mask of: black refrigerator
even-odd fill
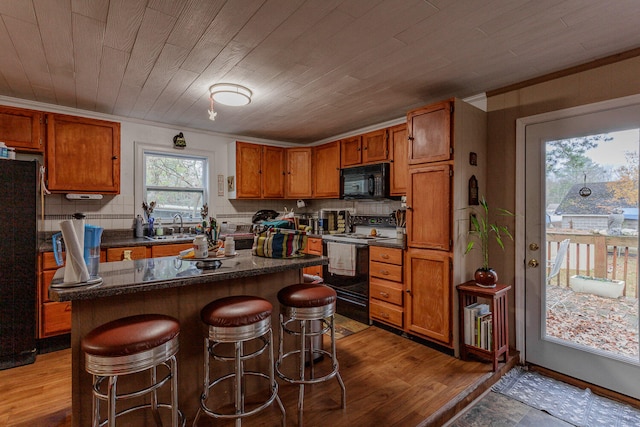
[[[0,370],[35,362],[36,352],[36,313],[37,269],[38,179],[39,165],[37,161],[0,160]]]

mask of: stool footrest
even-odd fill
[[[255,414],[261,411],[273,403],[278,397],[278,384],[274,382],[270,388],[271,392],[269,398],[257,407],[241,414],[234,413],[232,414],[225,414],[214,410],[207,407],[205,401],[209,397],[201,394],[200,403],[201,408],[209,417],[224,419],[234,419],[247,417]],[[226,380],[232,379],[236,378],[233,372],[218,378],[214,381],[210,383],[208,389],[210,390],[215,386]],[[242,375],[247,376],[261,377],[265,379],[270,380],[268,375],[261,372],[251,371],[244,371]]]

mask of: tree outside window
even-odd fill
[[[204,157],[184,155],[178,155],[144,150],[144,200],[148,202],[155,201],[154,218],[172,219],[176,214],[180,214],[185,222],[198,222],[200,218],[200,209],[208,199],[208,159]]]

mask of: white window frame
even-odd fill
[[[163,146],[161,146],[137,141],[133,143],[135,148],[134,169],[135,173],[134,186],[134,212],[137,214],[142,211],[142,204],[144,200],[145,188],[145,163],[144,158],[145,152],[150,152],[164,154],[171,156],[198,157],[205,158],[207,162],[204,173],[204,181],[206,185],[204,189],[204,195],[203,199],[209,207],[209,212],[212,213],[211,206],[212,176],[215,176],[213,169],[214,168],[215,152],[187,149],[178,152],[174,149]],[[184,217],[183,224],[196,224],[200,222],[200,218],[189,219]]]

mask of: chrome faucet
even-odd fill
[[[180,226],[178,231],[179,233],[183,233],[184,232],[183,221],[182,215],[180,213],[176,213],[173,217],[173,222],[171,223],[175,223],[176,222],[176,218],[179,218],[180,220]]]

